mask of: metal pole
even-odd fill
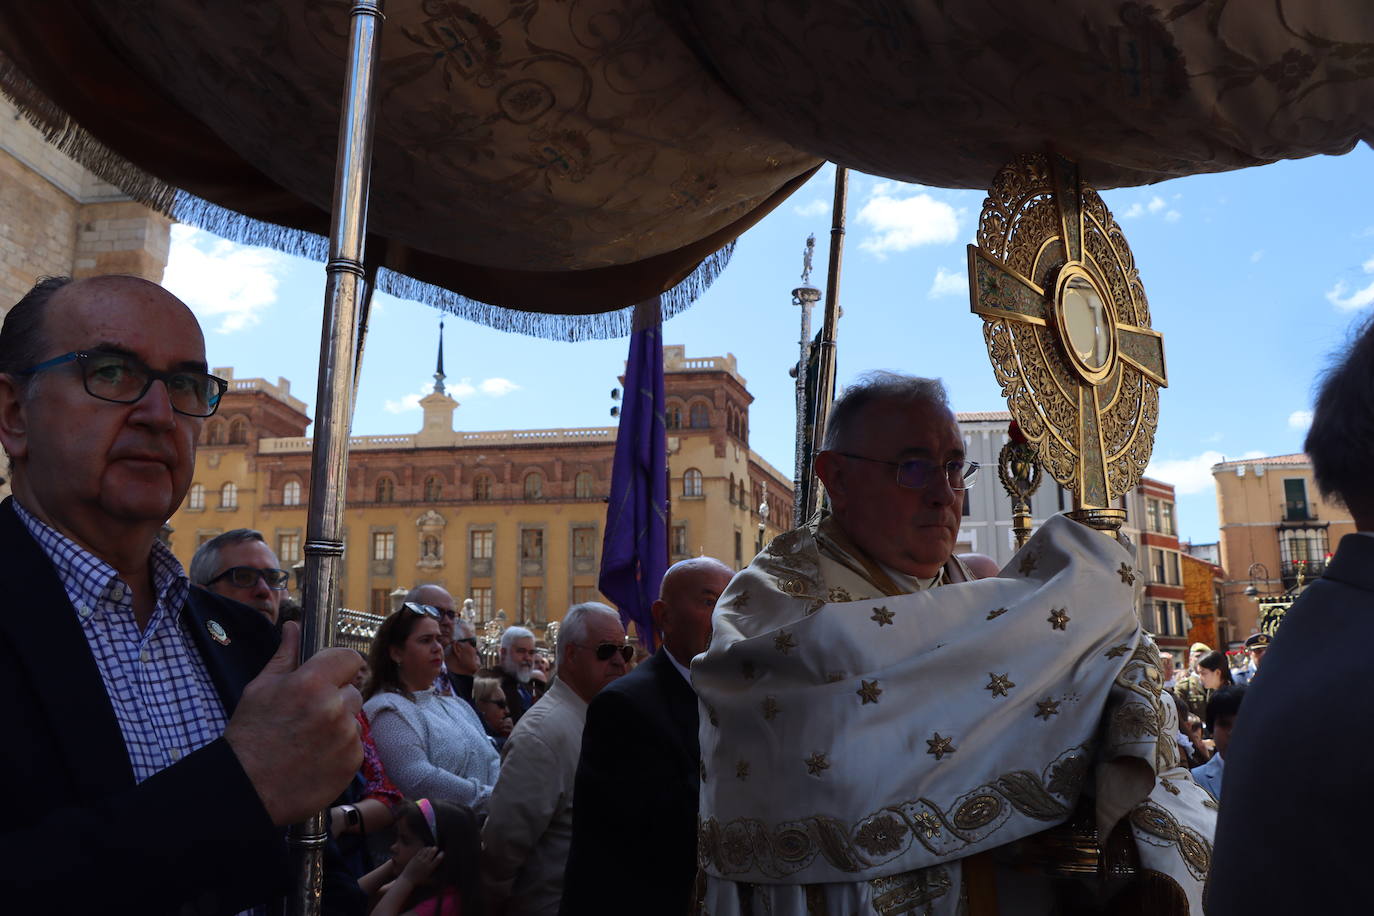
[[[821,297],[820,291],[810,284],[815,238],[813,234],[808,237],[804,254],[804,269],[801,276],[801,285],[792,291],[792,303],[801,308],[801,325],[798,362],[792,373],[796,379],[796,415],[793,514],[794,527],[799,527],[806,522],[805,510],[810,484],[810,459],[812,448],[810,440],[809,406],[807,383],[811,349],[811,310]]]
[[[814,459],[816,449],[822,442],[826,423],[835,394],[836,374],[836,331],[839,315],[839,285],[845,229],[848,183],[848,168],[836,165],[831,234],[826,291],[821,336],[818,344],[818,372],[810,439],[812,446],[807,461],[808,498],[803,514],[803,521],[813,516],[820,504],[819,485],[815,478]]]
[[[359,318],[366,290],[363,254],[371,163],[375,103],[374,86],[382,20],[382,0],[355,0],[352,7],[348,63],[341,115],[323,320],[305,557],[302,656],[306,659],[330,644],[334,629],[343,551],[342,524]],[[324,811],[289,830],[289,844],[297,877],[286,909],[293,916],[314,916],[319,913],[322,883],[322,851],[327,837]]]

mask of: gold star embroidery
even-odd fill
[[[789,654],[791,649],[795,648],[797,645],[791,634],[786,631],[780,631],[776,637],[774,644],[776,650],[785,655]]]
[[[1114,659],[1124,655],[1130,651],[1129,646],[1125,645],[1120,645],[1108,650],[1104,655],[1108,658]]]
[[[736,775],[739,780],[747,780],[749,777],[750,764],[746,761],[740,760],[736,766]]]
[[[942,759],[947,754],[952,754],[958,750],[952,744],[952,737],[943,737],[936,731],[931,739],[927,739],[928,747],[928,752],[938,760]]]
[[[936,818],[928,812],[922,812],[914,817],[914,822],[928,840],[935,837],[941,832],[941,825],[937,818]]]
[[[1122,562],[1118,571],[1123,583],[1129,585],[1133,585],[1135,578],[1133,568],[1126,563]]]
[[[1052,609],[1047,621],[1051,623],[1052,629],[1065,630],[1067,625],[1071,618],[1067,615],[1066,609]]]
[[[874,608],[873,612],[870,619],[876,622],[880,628],[885,625],[893,625],[894,614],[884,606]]]
[[[824,753],[815,752],[805,761],[809,774],[813,776],[819,776],[822,772],[830,767],[827,757]]]
[[[756,675],[755,663],[751,660],[745,660],[742,664],[742,674],[746,680],[751,680],[755,679]]]
[[[1028,553],[1020,563],[1019,568],[1021,575],[1028,576],[1034,570],[1038,563],[1038,557],[1033,553]]]
[[[771,720],[776,717],[779,709],[776,699],[772,696],[767,696],[762,703],[762,709],[765,720]]]
[[[742,590],[723,606],[734,610],[741,611],[745,609],[749,603],[750,595],[747,590]]]
[[[1048,697],[1046,700],[1037,702],[1037,711],[1033,717],[1042,718],[1048,721],[1053,716],[1059,714],[1059,702]]]
[[[1007,696],[1009,689],[1015,687],[1015,684],[1009,680],[1009,673],[1000,675],[989,672],[990,682],[984,688],[991,691],[994,697],[1001,696]]]
[[[1009,610],[1005,607],[1000,607],[989,612],[986,619],[990,621],[1004,614]]]
[[[861,688],[856,692],[862,699],[861,705],[866,705],[871,703],[875,704],[879,702],[879,697],[883,691],[878,685],[878,680],[868,681],[861,681]]]

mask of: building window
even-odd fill
[[[377,480],[375,491],[375,501],[381,503],[385,503],[393,501],[394,493],[394,481],[389,477],[383,477]]]
[[[442,496],[442,481],[440,477],[436,476],[431,476],[426,479],[424,486],[424,500],[427,502],[436,502],[440,500]]]
[[[668,408],[666,415],[666,425],[667,429],[675,430],[680,428],[682,424],[682,411],[680,406],[673,406]]]
[[[488,587],[472,587],[469,592],[474,604],[474,609],[479,621],[485,621],[490,618],[492,610],[492,589]]]
[[[521,531],[521,560],[536,561],[543,559],[543,530],[539,528],[526,528]]]
[[[575,478],[575,497],[583,499],[593,497],[593,476],[589,471],[578,472]]]
[[[1179,553],[1170,551],[1166,553],[1168,566],[1168,583],[1172,585],[1181,585],[1181,570]]]
[[[700,470],[694,468],[690,468],[684,471],[682,497],[701,497],[703,494],[703,476]]]
[[[474,479],[473,490],[473,497],[474,501],[490,501],[493,497],[493,477],[489,474],[480,474]]]
[[[572,531],[572,546],[574,559],[593,559],[595,554],[596,531],[595,527],[575,527]]]
[[[737,502],[735,487],[735,479],[732,471],[729,475],[728,491],[729,495],[729,501],[731,505],[735,505]]]
[[[421,537],[420,547],[421,547],[421,560],[438,560],[440,557],[440,540],[437,535],[427,534]]]
[[[734,560],[736,568],[741,568],[743,565],[742,533],[737,530],[734,533]]]
[[[470,533],[470,555],[472,559],[491,559],[494,554],[494,530],[475,530]]]
[[[1309,512],[1306,491],[1306,481],[1302,479],[1287,479],[1283,480],[1285,497],[1284,512],[1284,521],[1305,521],[1314,518]]]
[[[1305,583],[1324,573],[1329,544],[1327,528],[1308,527],[1283,529],[1279,531],[1280,573],[1285,589],[1296,586],[1299,573],[1303,574]]]
[[[1155,583],[1165,583],[1165,565],[1164,552],[1160,549],[1151,547],[1150,552],[1151,576],[1151,581]]]
[[[691,406],[690,411],[690,426],[693,428],[707,428],[710,426],[708,409],[706,405],[701,403],[696,403]]]
[[[220,494],[220,505],[222,509],[237,509],[237,487],[235,483],[231,482],[227,482],[222,486]]]
[[[1174,525],[1173,513],[1174,509],[1173,503],[1165,501],[1161,503],[1162,509],[1163,533],[1167,535],[1175,535],[1176,531]]]
[[[205,488],[202,484],[196,483],[191,486],[189,491],[188,504],[188,509],[194,511],[202,511],[205,507]]]
[[[390,591],[385,588],[375,588],[370,591],[370,609],[371,613],[381,615],[388,615],[390,612]]]
[[[395,545],[395,533],[390,531],[373,532],[372,542],[373,541],[372,557],[374,561],[389,561],[394,559]]]
[[[597,588],[595,586],[575,585],[573,589],[572,599],[574,604],[577,604],[589,602],[600,601]]]
[[[1147,499],[1148,530],[1152,532],[1161,532],[1162,530],[1160,501],[1156,499]]]
[[[279,533],[277,539],[277,552],[279,561],[283,566],[289,567],[300,562],[301,556],[300,533],[292,532]]]
[[[288,480],[283,487],[283,492],[282,503],[286,506],[297,506],[301,504],[301,492],[302,490],[300,482],[295,480]]]
[[[248,422],[246,418],[239,416],[233,419],[229,428],[229,442],[232,444],[246,444],[248,436]]]
[[[528,500],[541,499],[543,496],[543,475],[537,471],[532,471],[525,475],[523,483],[523,488],[524,498]]]
[[[687,529],[685,525],[675,525],[672,527],[671,544],[671,551],[674,556],[686,556],[688,552],[687,541]]]
[[[222,445],[226,443],[227,439],[227,424],[222,420],[212,420],[208,426],[206,437],[208,445]]]
[[[523,586],[521,590],[521,606],[520,611],[522,620],[535,621],[542,619],[542,586]]]

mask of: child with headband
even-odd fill
[[[404,913],[419,916],[480,916],[482,909],[478,871],[480,852],[480,835],[475,817],[468,808],[448,802],[422,799],[415,802],[406,801],[397,809],[396,836],[389,861],[360,879],[359,884],[371,901],[370,916],[399,916]]]

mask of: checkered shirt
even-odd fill
[[[226,724],[225,712],[202,659],[180,616],[190,590],[183,568],[165,544],[155,539],[150,557],[157,605],[145,631],[140,632],[134,617],[131,592],[114,568],[34,517],[15,500],[17,514],[52,563],[78,617],[116,715],[137,783],[141,782],[222,735]]]

